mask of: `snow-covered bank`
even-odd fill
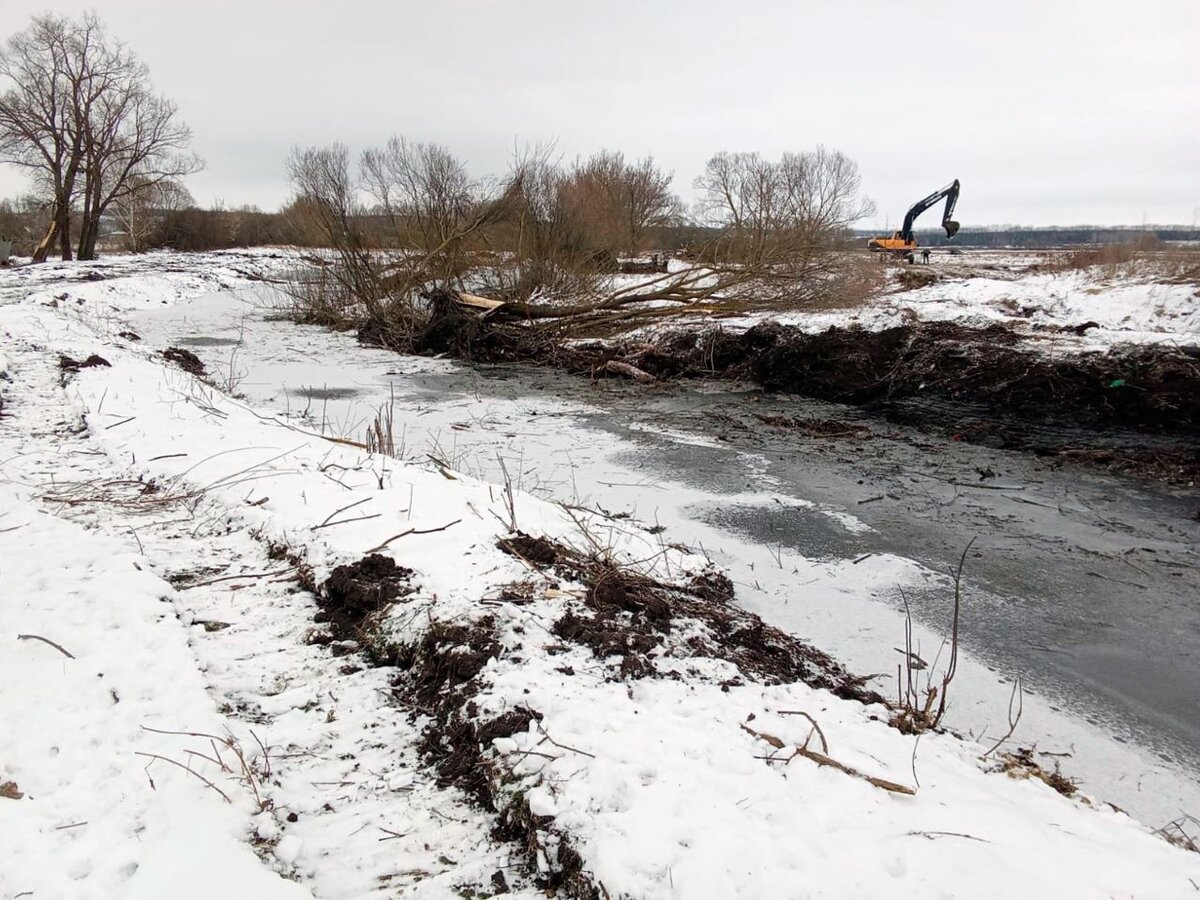
[[[0,781],[12,786],[0,805],[0,841],[5,849],[0,888],[5,897],[32,896],[88,898],[232,897],[301,898],[311,893],[265,869],[247,842],[246,824],[252,809],[250,793],[225,783],[222,789],[234,801],[227,805],[200,778],[223,780],[218,766],[185,754],[188,745],[211,757],[209,742],[155,733],[146,729],[195,730],[254,744],[244,725],[227,731],[228,720],[218,714],[184,630],[162,598],[171,588],[143,566],[135,547],[55,517],[7,484],[0,494],[0,632],[7,647],[0,660]],[[174,763],[189,765],[196,775],[180,770]]]
[[[971,250],[960,256],[937,256],[930,266],[916,265],[904,271],[918,287],[893,286],[867,301],[861,308],[812,312],[799,311],[728,319],[725,323],[740,328],[768,318],[812,332],[851,325],[873,331],[918,322],[947,322],[976,327],[1001,324],[1051,353],[1105,350],[1120,344],[1197,345],[1200,341],[1200,285],[1193,279],[1167,278],[1153,262],[1132,263],[1115,272],[1103,267],[1057,270],[1045,264],[1049,258],[1035,254],[1012,258],[982,256],[973,262]],[[1083,327],[1082,335],[1071,330]]]
[[[98,500],[52,507],[83,519],[143,566],[175,576],[169,602],[189,626],[199,676],[240,736],[252,728],[274,752],[273,814],[254,825],[278,866],[297,873],[319,897],[408,890],[444,897],[456,884],[484,884],[512,849],[488,844],[486,817],[434,783],[415,751],[420,729],[374,705],[386,678],[304,638],[316,606],[309,595],[270,582],[291,575],[288,563],[269,559],[269,542],[285,545],[316,567],[316,580],[398,534],[382,551],[413,570],[419,593],[395,607],[387,624],[393,638],[416,640],[435,622],[494,617],[501,650],[478,675],[480,718],[527,706],[544,715],[540,724],[485,748],[537,814],[553,817],[547,828],[568,838],[590,874],[614,896],[871,896],[898,889],[955,896],[1190,896],[1198,859],[1171,848],[1123,815],[1065,800],[1040,783],[987,773],[981,747],[934,734],[921,738],[912,779],[914,741],[869,717],[880,713],[801,685],[720,685],[731,673],[722,663],[655,658],[656,667],[682,667],[684,679],[609,680],[617,668],[574,646],[552,654],[546,628],[572,599],[569,581],[553,587],[494,545],[509,518],[503,487],[381,458],[298,431],[289,423],[204,387],[132,342],[103,337],[62,310],[33,306],[0,309],[13,383],[4,386],[13,419],[0,420],[6,477],[46,492],[53,471],[59,500]],[[811,760],[767,761],[779,749],[740,725],[792,746],[816,740],[806,719],[779,714],[800,709],[819,721],[831,756],[859,771],[917,788],[913,797],[895,795]],[[675,573],[704,561],[672,551],[636,524],[599,520],[590,527],[615,554],[669,560]],[[561,508],[518,494],[514,510],[520,528],[580,545],[588,539]],[[97,352],[111,364],[81,371],[60,388],[55,364],[60,352],[80,359]],[[479,606],[509,585],[533,578],[531,603]],[[190,709],[180,727],[222,733],[223,724]],[[22,488],[15,511],[39,515],[33,488]],[[224,810],[221,798],[180,774],[201,801]],[[145,652],[175,653],[170,641],[143,641]],[[62,474],[72,450],[88,468]],[[141,759],[115,761],[143,778]],[[239,808],[246,834],[251,811],[243,795]],[[84,416],[86,435],[70,433],[76,415]],[[113,481],[140,481],[127,495]],[[158,497],[164,514],[146,520]]]

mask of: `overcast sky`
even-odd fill
[[[689,200],[692,180],[716,150],[756,150],[769,156],[824,144],[858,160],[866,192],[879,206],[877,225],[896,224],[911,203],[956,177],[963,182],[957,217],[966,225],[1192,223],[1200,213],[1200,0],[954,0],[821,2],[732,0],[625,2],[550,0],[363,0],[359,2],[111,0],[93,3],[4,1],[0,34],[22,29],[32,14],[48,11],[74,15],[91,7],[149,66],[158,89],[177,102],[208,168],[187,182],[198,201],[277,208],[289,195],[283,165],[290,147],[342,140],[357,150],[395,134],[449,145],[479,174],[502,172],[515,144],[554,139],[566,159],[604,147],[655,157]],[[0,166],[0,197],[20,191],[20,176]]]

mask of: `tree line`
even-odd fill
[[[479,177],[446,147],[397,136],[354,157],[342,145],[296,149],[287,165],[294,195],[278,215],[254,210],[199,210],[182,181],[203,165],[188,148],[192,136],[173,103],[154,91],[146,66],[90,13],[77,19],[40,15],[0,49],[0,161],[21,167],[32,175],[33,196],[0,205],[0,231],[28,239],[35,262],[57,251],[65,258],[94,259],[103,223],[121,234],[128,250],[162,245],[194,250],[261,242],[283,242],[370,250],[406,248],[420,252],[436,277],[451,278],[478,252],[507,252],[526,262],[505,274],[519,280],[502,288],[527,293],[663,245],[688,243],[714,263],[736,261],[761,266],[827,245],[873,208],[862,196],[857,165],[841,153],[820,147],[771,160],[754,153],[716,153],[693,183],[699,200],[689,208],[672,190],[673,176],[649,156],[632,160],[619,151],[603,150],[571,162],[561,161],[550,146],[529,147],[516,155],[509,171],[498,177]]]

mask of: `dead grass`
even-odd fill
[[[1047,770],[1035,760],[1031,748],[1018,748],[1017,750],[1000,754],[997,770],[1003,772],[1011,777],[1024,779],[1033,778],[1041,781],[1065,797],[1072,797],[1077,793],[1078,787],[1076,781],[1062,774],[1057,760],[1052,771]]]
[[[1096,280],[1105,281],[1120,278],[1141,278],[1164,283],[1200,284],[1200,248],[1169,247],[1151,236],[1133,241],[1088,247],[1061,253],[1049,259],[1042,269],[1053,272],[1086,272]]]

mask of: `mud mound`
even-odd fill
[[[498,544],[499,548],[505,552],[524,560],[544,566],[552,565],[557,561],[558,555],[556,547],[553,543],[543,538],[531,537],[522,533],[518,533],[514,536],[501,539]]]
[[[99,367],[111,367],[111,364],[105,359],[96,354],[92,354],[82,361],[77,360],[65,355],[60,355],[59,360],[59,367],[61,371],[65,373],[76,372],[84,368]]]
[[[186,349],[177,347],[170,347],[159,354],[166,360],[174,363],[186,372],[197,377],[203,377],[208,373],[202,361],[192,352]]]
[[[486,617],[466,625],[434,624],[407,661],[407,672],[397,684],[432,717],[423,734],[420,749],[425,760],[436,770],[439,787],[457,787],[484,809],[498,815],[493,837],[523,846],[529,859],[540,861],[536,868],[539,884],[554,896],[600,900],[601,892],[583,870],[583,860],[565,835],[553,829],[554,817],[533,815],[522,792],[512,793],[507,786],[512,776],[496,768],[491,755],[492,741],[529,729],[530,724],[543,718],[538,711],[522,707],[481,723],[473,698],[479,687],[476,678],[489,660],[501,653],[493,619]],[[505,877],[499,870],[492,883],[507,888]]]
[[[896,279],[901,290],[913,290],[930,285],[938,281],[939,277],[937,273],[927,268],[904,268],[898,274]]]
[[[358,641],[375,665],[394,664],[396,649],[374,625],[393,603],[415,591],[410,582],[413,571],[398,565],[391,559],[374,553],[353,564],[337,566],[317,594],[321,611],[316,621],[332,624],[333,635],[340,639]]]
[[[769,337],[769,346],[747,358],[743,366],[763,387],[856,404],[885,404],[918,396],[935,396],[978,405],[992,412],[1030,419],[1054,419],[1097,430],[1124,428],[1142,432],[1196,435],[1200,430],[1200,350],[1133,346],[1055,359],[1020,345],[1018,335],[1000,326],[974,330],[947,323],[933,323],[872,332],[838,329],[811,336],[792,329],[763,326],[756,344]]]
[[[418,702],[431,707],[447,703],[459,706],[464,695],[461,689],[475,678],[489,661],[500,654],[500,645],[495,637],[494,622],[489,616],[467,625],[455,625],[436,623],[428,630],[405,663],[413,688],[413,693]]]
[[[522,793],[512,794],[507,776],[492,763],[492,741],[524,731],[543,716],[534,709],[517,708],[482,722],[474,698],[481,686],[479,678],[488,662],[502,653],[494,619],[488,615],[467,623],[433,622],[415,644],[394,644],[385,625],[387,609],[417,590],[411,585],[412,571],[383,556],[374,553],[353,564],[337,567],[319,590],[320,621],[333,621],[336,630],[351,635],[360,643],[370,664],[396,670],[392,683],[396,699],[427,719],[418,750],[434,771],[439,786],[460,788],[479,807],[497,815],[496,840],[518,843],[527,854],[530,869],[542,887],[560,896],[600,900],[601,894],[583,870],[582,859],[566,835],[553,831],[553,818],[533,815]],[[555,548],[548,542],[518,534],[511,545],[543,560]],[[507,892],[509,886],[503,870],[496,870],[491,879],[493,892]],[[548,873],[538,864],[544,859],[552,863]],[[286,547],[271,552],[282,557]]]
[[[667,583],[615,566],[608,560],[584,554],[543,538],[554,550],[552,563],[542,563],[563,577],[582,584],[586,589],[582,608],[570,608],[552,625],[552,633],[564,641],[586,647],[599,659],[621,659],[613,677],[632,679],[654,676],[658,673],[650,654],[661,647],[663,659],[710,658],[733,663],[742,677],[769,684],[800,682],[833,692],[837,696],[869,704],[885,702],[879,694],[864,687],[866,679],[856,678],[826,654],[794,636],[764,623],[759,617],[732,604],[734,587],[725,574],[709,569],[684,584]],[[517,555],[505,540],[500,542],[499,549]]]
[[[553,362],[596,379],[634,368],[659,380],[697,377],[748,380],[773,390],[858,406],[896,422],[935,430],[959,440],[1077,460],[1114,471],[1194,485],[1200,472],[1200,347],[1120,346],[1105,352],[1052,356],[1026,343],[1024,337],[1003,325],[972,329],[952,323],[922,323],[875,331],[834,327],[816,335],[768,321],[740,333],[683,331],[665,335],[653,343],[579,344],[559,350]],[[760,417],[767,426],[796,429],[810,437],[861,439],[872,436],[869,429],[849,423],[843,428],[807,420]]]

